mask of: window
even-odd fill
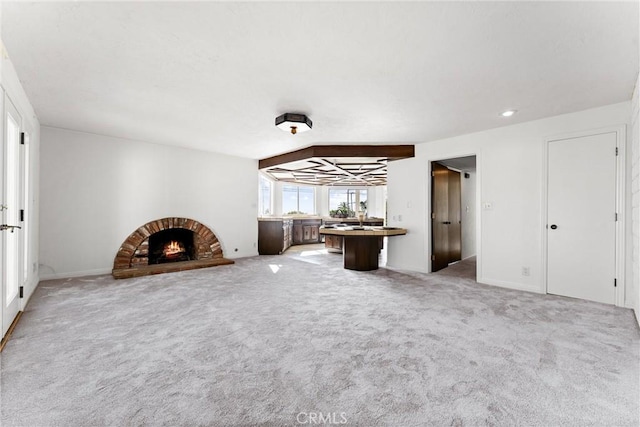
[[[282,202],[282,214],[298,213],[311,214],[315,213],[315,188],[309,186],[283,185]]]
[[[270,215],[272,212],[272,182],[261,174],[259,177],[259,215]]]
[[[340,210],[338,209],[345,206],[349,209],[348,217],[354,217],[359,212],[366,212],[367,208],[367,189],[336,188],[329,188],[329,210],[331,211]]]

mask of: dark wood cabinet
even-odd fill
[[[334,235],[325,235],[324,239],[325,241],[325,248],[333,252],[342,252],[343,244],[343,238],[342,236]]]
[[[319,228],[322,222],[320,219],[293,219],[293,244],[302,244],[319,243],[320,239]]]
[[[275,255],[280,254],[286,250],[292,245],[318,243],[322,242],[323,236],[318,232],[322,223],[322,219],[263,219],[259,220],[258,241],[258,251],[260,255]]]
[[[293,234],[292,229],[292,220],[259,220],[258,239],[258,251],[260,255],[277,255],[283,252],[291,246]]]
[[[303,241],[303,226],[300,224],[294,224],[293,227],[293,243],[296,244],[301,244]]]
[[[293,221],[291,220],[283,220],[283,231],[284,235],[283,244],[283,252],[287,249],[292,245],[293,241]]]

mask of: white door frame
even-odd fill
[[[1,263],[2,267],[2,275],[0,275],[0,287],[2,294],[2,326],[1,331],[3,336],[7,331],[11,324],[22,309],[22,303],[19,291],[22,285],[22,270],[20,262],[22,258],[20,243],[21,237],[11,236],[17,240],[17,248],[16,261],[12,268],[16,268],[15,275],[17,289],[14,298],[11,302],[11,307],[17,309],[15,315],[12,313],[13,309],[8,312],[4,312],[9,306],[7,301],[6,288],[7,260],[8,246],[6,233],[12,233],[8,230],[4,230],[0,236],[3,246]],[[7,199],[7,190],[8,186],[7,171],[6,164],[12,160],[7,157],[8,146],[7,131],[7,117],[10,115],[15,119],[19,135],[23,130],[23,118],[18,109],[5,92],[3,99],[3,112],[2,116],[3,126],[3,182],[2,203],[8,205],[12,204]],[[21,151],[20,142],[18,142],[17,165],[13,165],[17,168],[14,178],[17,178],[17,206],[14,206],[10,209],[19,211],[20,207],[21,188]],[[0,218],[7,220],[7,224],[14,225],[14,219],[8,219],[5,211]],[[13,233],[20,233],[20,230],[14,230]]]
[[[541,209],[542,215],[541,227],[542,239],[543,287],[544,293],[548,293],[548,240],[547,236],[548,214],[548,195],[549,185],[548,181],[549,163],[549,144],[555,141],[611,133],[616,133],[616,144],[618,151],[618,155],[616,159],[616,208],[618,221],[616,223],[615,270],[617,285],[614,290],[615,294],[614,301],[615,306],[624,306],[625,288],[625,242],[626,238],[625,233],[626,217],[625,213],[626,197],[625,193],[626,185],[625,173],[626,169],[626,125],[619,125],[577,132],[555,135],[545,138],[543,150],[543,173]]]
[[[432,273],[432,265],[431,261],[432,249],[431,243],[432,239],[431,220],[432,205],[431,198],[431,163],[456,158],[474,156],[476,157],[476,199],[475,203],[476,215],[475,221],[476,221],[476,281],[480,282],[482,278],[482,241],[481,237],[482,211],[480,208],[481,204],[482,172],[481,149],[471,152],[455,152],[443,155],[427,158],[426,175],[426,206],[427,206],[425,218],[425,244],[427,260],[426,261],[426,273]]]
[[[5,125],[4,104],[5,94],[4,90],[0,85],[0,132],[1,136],[0,143],[0,205],[4,206],[4,197],[5,191],[4,187],[5,183],[5,152]],[[2,233],[0,230],[0,341],[4,336],[4,310],[5,300],[4,277],[3,268],[4,270],[4,238]],[[0,207],[0,224],[4,218],[4,209]]]
[[[20,242],[20,286],[23,286],[24,294],[27,295],[30,293],[29,284],[31,277],[31,250],[30,239],[31,233],[31,206],[29,201],[32,197],[32,178],[30,161],[32,153],[31,150],[31,144],[33,137],[33,129],[29,122],[23,116],[22,121],[22,131],[24,134],[24,142],[20,147],[20,207],[23,211],[24,215],[19,224],[22,228],[20,231],[21,235]],[[24,310],[28,298],[21,298],[21,303],[20,310]]]

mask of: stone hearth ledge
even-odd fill
[[[113,277],[117,279],[131,278],[144,276],[158,274],[182,271],[232,264],[236,263],[232,260],[224,258],[216,258],[210,259],[184,261],[150,265],[146,265],[135,267],[119,269],[114,269],[112,272]]]

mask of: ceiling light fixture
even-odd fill
[[[510,117],[514,115],[517,111],[518,110],[507,110],[503,112],[502,111],[501,116],[506,117]]]
[[[299,133],[311,130],[312,126],[312,122],[306,115],[302,114],[289,113],[285,113],[275,118],[275,125],[279,128],[285,131],[289,131],[293,134]]]

